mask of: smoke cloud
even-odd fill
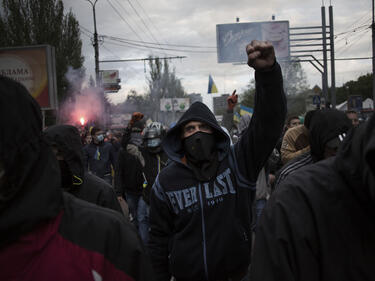
[[[69,94],[67,98],[60,107],[59,111],[60,123],[73,125],[74,126],[83,125],[87,126],[100,125],[107,125],[109,118],[109,114],[106,113],[106,101],[104,95],[103,90],[87,83],[84,78],[84,71],[80,69],[73,69],[70,66],[65,76],[69,83]]]

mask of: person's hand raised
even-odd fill
[[[234,90],[232,94],[232,95],[227,98],[227,105],[229,110],[233,110],[233,109],[236,105],[238,101],[238,95],[236,95],[236,90]]]
[[[256,70],[267,70],[271,68],[274,64],[276,60],[275,55],[274,47],[273,46],[270,42],[266,41],[261,41],[253,40],[251,43],[246,46],[246,50],[248,58],[248,65]]]

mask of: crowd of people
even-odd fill
[[[156,121],[147,121],[142,112],[134,112],[120,138],[96,125],[84,134],[72,125],[55,125],[43,130],[39,105],[22,85],[6,77],[0,77],[0,280],[117,280],[196,281],[347,280],[375,280],[372,267],[375,263],[375,224],[373,219],[375,199],[375,116],[361,123],[355,111],[343,112],[330,108],[318,109],[307,112],[302,120],[297,116],[288,116],[281,72],[271,43],[253,40],[246,48],[249,66],[255,69],[256,92],[254,114],[242,116],[238,125],[234,123],[233,116],[238,100],[235,90],[227,101],[227,109],[221,125],[206,105],[200,102],[193,103],[171,129]]]

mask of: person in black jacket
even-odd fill
[[[162,139],[165,135],[165,130],[160,122],[153,122],[147,126],[143,132],[143,136],[144,144],[140,149],[144,159],[145,165],[142,170],[142,174],[144,179],[142,194],[138,204],[138,208],[137,212],[138,218],[139,233],[144,244],[144,245],[148,245],[149,239],[149,230],[150,226],[149,221],[149,209],[151,189],[159,172],[166,167],[168,160],[167,156],[162,149],[161,144]]]
[[[83,149],[84,157],[84,166],[85,170],[105,180],[108,184],[112,185],[112,168],[115,169],[116,159],[116,153],[111,143],[104,141],[105,135],[103,131],[98,127],[94,127],[91,131],[92,140],[90,144],[85,145]]]
[[[251,269],[252,281],[285,281],[289,280],[302,281],[330,281],[375,280],[375,272],[373,267],[375,262],[375,114],[369,121],[358,128],[353,128],[345,138],[336,156],[303,168],[297,173],[291,174],[279,187],[271,197],[261,217],[255,244],[254,258]]]
[[[104,207],[110,208],[123,213],[119,203],[113,187],[100,178],[84,170],[82,146],[78,129],[70,125],[56,125],[48,128],[44,131],[46,139],[50,142],[59,163],[62,181],[62,188],[66,191],[81,199],[98,205]]]
[[[22,85],[8,78],[0,77],[0,272],[1,280],[59,281],[72,280],[153,280],[152,268],[141,242],[133,226],[118,212],[83,201],[62,190],[61,185],[60,170],[54,153],[42,135],[42,114],[38,104]]]
[[[145,125],[143,118],[143,114],[135,111],[123,135],[121,144],[122,146],[119,152],[116,169],[115,170],[115,189],[120,202],[125,198],[129,208],[130,218],[134,225],[138,228],[138,207],[139,201],[142,195],[142,187],[144,182],[144,178],[142,174],[143,167],[145,166],[145,161],[141,151],[141,147],[143,142],[142,137],[142,131]]]
[[[321,110],[315,111],[312,117],[308,128],[309,134],[310,151],[308,151],[287,163],[279,172],[276,177],[275,190],[280,183],[291,174],[297,171],[303,167],[330,157],[335,156],[340,144],[341,144],[345,137],[348,130],[352,128],[351,122],[344,112],[334,109],[325,109]]]
[[[246,277],[250,261],[251,243],[251,207],[254,196],[257,177],[281,134],[286,112],[286,103],[283,87],[281,70],[275,58],[273,46],[267,42],[254,41],[246,47],[248,57],[248,64],[255,69],[256,89],[255,111],[250,125],[239,141],[231,148],[229,137],[218,124],[212,112],[201,102],[194,102],[173,128],[169,130],[161,145],[171,161],[159,174],[152,189],[150,200],[150,233],[149,250],[157,280],[169,280],[172,275],[178,280],[241,280]]]

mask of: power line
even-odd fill
[[[157,46],[151,47],[149,46],[136,43],[127,42],[118,40],[111,39],[119,44],[117,45],[125,44],[125,46],[131,45],[129,46],[135,46],[145,48],[157,49],[162,50],[166,50],[180,52],[197,53],[216,53],[216,51],[201,51],[193,50],[179,49],[167,48],[155,47]],[[114,42],[109,42],[112,43]]]
[[[159,46],[161,47],[159,42],[154,36],[150,29],[145,22],[133,5],[130,0],[127,0],[127,1],[134,11],[138,17],[139,17],[143,24],[146,28],[150,34],[152,38],[156,41]]]
[[[115,57],[119,58],[121,58],[105,46],[103,45],[101,46]]]
[[[133,28],[126,20],[118,11],[113,5],[110,1],[111,0],[107,0],[107,1],[110,5],[112,8],[117,14],[128,26],[131,30],[142,43],[143,41],[142,39]],[[151,47],[150,50],[152,51]]]
[[[151,20],[151,18],[150,18],[145,10],[141,4],[138,0],[136,0],[137,3],[143,12],[146,16],[148,20],[154,28],[156,32],[158,32],[160,35],[159,30],[154,24]],[[167,43],[169,42],[164,42]]]
[[[131,47],[133,49],[145,50],[145,47],[139,47],[126,45],[114,42],[106,42],[106,44],[108,44],[124,47],[124,46],[129,47]],[[155,51],[155,54],[160,54],[164,55],[165,54],[157,51]],[[166,54],[169,56],[175,56],[172,54]]]
[[[132,22],[132,26],[134,27],[135,25],[135,30],[139,29],[139,34],[143,34],[146,36],[148,35],[146,30],[135,20],[133,18],[133,14],[130,13],[127,8],[123,5],[122,1],[116,0],[112,0],[117,4],[118,8],[122,14],[125,14],[125,16],[128,20],[128,22]],[[143,39],[142,41],[144,41]]]
[[[141,43],[151,45],[159,45],[175,47],[179,47],[194,48],[203,48],[212,49],[216,49],[217,47],[210,46],[206,46],[188,45],[170,44],[160,44],[149,42],[144,42],[146,41],[141,42],[141,41],[134,40],[118,37],[103,35],[102,36],[104,37],[115,40],[127,42],[132,43]]]
[[[338,54],[342,53],[347,50],[355,44],[359,42],[359,39],[357,42],[356,40],[366,34],[371,30],[369,29],[367,30],[363,30],[357,33],[356,36],[357,37],[352,38],[351,42],[349,42],[349,44],[342,46],[341,49],[337,50],[336,54],[337,53]]]
[[[146,61],[153,60],[156,58],[145,58],[141,59],[128,59],[110,60],[104,60],[100,61],[101,63],[114,62],[125,62],[142,61]],[[168,56],[170,57],[165,57],[159,58],[160,60],[169,59],[182,59],[187,57],[185,56]]]

